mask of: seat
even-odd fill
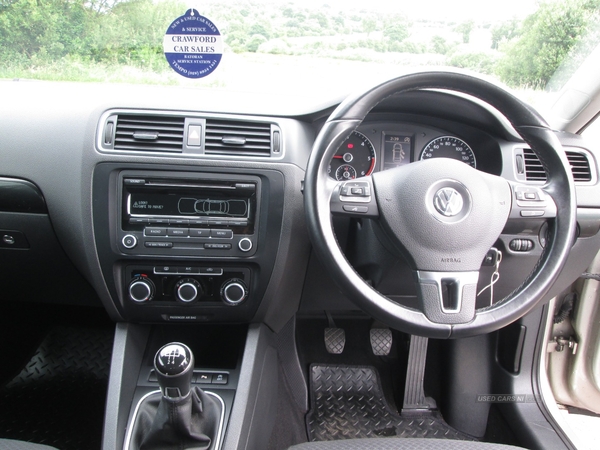
[[[397,438],[391,437],[390,438],[354,439],[346,440],[311,442],[304,443],[292,446],[287,450],[512,450],[523,449],[523,447],[517,447],[509,445],[457,440],[420,438]]]
[[[22,441],[6,439],[0,439],[0,450],[58,450],[55,448],[50,446]]]

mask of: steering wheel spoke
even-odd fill
[[[555,218],[557,213],[556,204],[550,195],[540,187],[511,182],[510,184],[512,193],[512,204],[509,219],[544,219]]]
[[[424,315],[433,323],[452,324],[463,324],[472,321],[475,316],[476,301],[479,272],[475,271],[453,272],[421,271],[417,270],[416,274],[419,297]]]
[[[371,177],[367,176],[354,180],[340,182],[334,187],[331,198],[330,205],[331,213],[337,215],[343,215],[355,217],[377,218],[379,215],[375,193],[375,188]]]

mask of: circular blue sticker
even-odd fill
[[[167,30],[163,40],[163,46],[166,59],[172,68],[181,75],[190,78],[199,78],[207,76],[215,70],[221,61],[223,50],[223,43],[222,38],[216,26],[208,19],[200,15],[196,9],[190,9],[182,16],[173,21]]]

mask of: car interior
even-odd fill
[[[460,70],[414,70],[335,100],[312,103],[278,95],[232,94],[172,87],[0,80],[0,336],[0,448],[81,450],[196,449],[214,450],[407,449],[581,449],[556,412],[558,400],[593,415],[599,413],[598,312],[600,197],[597,142],[580,133],[600,110],[600,80],[587,80],[588,101],[558,127],[496,83]]]

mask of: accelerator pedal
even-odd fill
[[[426,361],[428,338],[411,335],[407,371],[402,412],[402,416],[409,414],[420,413],[437,408],[435,400],[429,397],[425,397],[423,385]]]

